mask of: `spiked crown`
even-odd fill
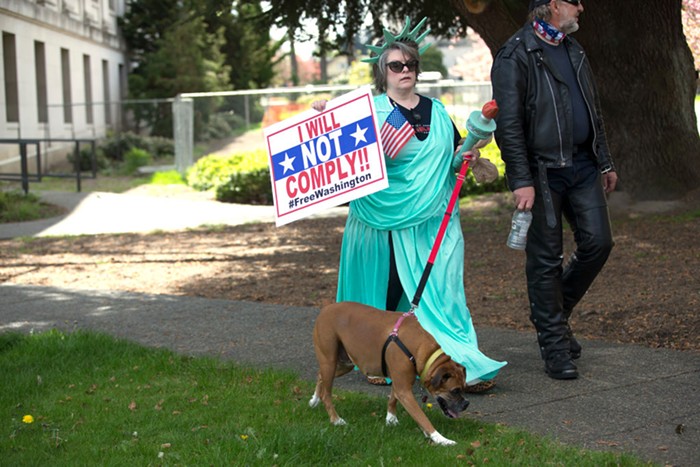
[[[418,35],[419,30],[421,29],[427,20],[425,16],[411,31],[410,26],[411,21],[409,16],[405,16],[405,26],[398,35],[394,36],[393,33],[385,28],[383,28],[383,34],[384,40],[381,46],[366,44],[366,47],[376,55],[360,60],[369,63],[377,63],[379,57],[392,43],[402,41],[411,41],[416,43],[419,47],[419,55],[421,55],[429,48],[431,44],[427,44],[420,48],[420,43],[425,39],[430,32],[430,28]]]

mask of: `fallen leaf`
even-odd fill
[[[597,440],[596,443],[599,444],[609,446],[619,446],[620,444],[619,442],[604,440]]]
[[[474,448],[479,448],[481,446],[481,442],[478,440],[471,443],[469,444]]]
[[[129,410],[133,411],[136,410],[137,406],[136,402],[132,400],[128,406]]]

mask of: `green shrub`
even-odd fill
[[[150,183],[156,185],[165,185],[186,184],[186,183],[181,173],[176,170],[170,170],[172,171],[158,172],[154,173],[151,178]]]
[[[137,148],[148,152],[157,158],[162,158],[174,155],[174,144],[173,140],[167,138],[156,136],[145,136],[136,134],[132,132],[125,132],[111,135],[100,143],[99,148],[107,159],[115,161],[123,161],[127,153],[133,148]]]
[[[254,204],[273,205],[273,199],[269,169],[267,168],[261,168],[246,172],[234,172],[229,174],[226,178],[222,179],[220,184],[216,188],[216,200],[224,202],[247,204]]]
[[[152,163],[152,156],[146,151],[142,149],[136,148],[131,148],[126,154],[123,169],[124,174],[134,174],[138,169],[140,167],[146,166]]]
[[[268,164],[268,158],[265,149],[230,155],[209,155],[198,160],[188,171],[186,176],[187,184],[195,189],[203,191],[213,189],[217,200],[224,202],[229,202],[251,204],[273,204],[273,199]],[[493,183],[478,184],[470,171],[460,191],[460,196],[464,196],[495,192],[507,191],[504,175],[505,167],[500,157],[500,151],[494,142],[481,149],[481,157],[488,159],[495,164],[499,172],[499,176]]]
[[[187,184],[193,188],[200,191],[206,191],[216,186],[219,182],[220,176],[233,170],[233,164],[230,156],[216,155],[210,155],[201,158],[191,167],[187,170],[186,177]]]
[[[165,158],[174,156],[174,141],[171,139],[159,136],[152,136],[148,137],[144,137],[146,147],[140,147],[148,151],[156,158]]]
[[[224,114],[217,114],[211,115],[202,133],[202,139],[207,140],[218,139],[228,137],[232,135],[233,131]]]
[[[232,113],[227,116],[227,121],[229,125],[234,131],[237,130],[241,131],[246,129],[246,123],[245,118],[235,113]]]
[[[123,161],[126,153],[133,147],[143,147],[142,137],[130,132],[113,134],[101,142],[100,146],[106,158],[110,160],[119,162]]]
[[[257,150],[229,155],[209,155],[201,158],[187,171],[186,178],[188,185],[198,190],[203,191],[211,189],[216,189],[224,180],[228,180],[231,174],[239,172],[248,172],[260,169],[267,168],[268,164],[266,151],[262,150]]]
[[[90,147],[82,146],[79,152],[80,170],[83,171],[88,171],[92,170],[92,163],[91,161],[92,151]],[[103,152],[99,147],[96,147],[95,153],[96,165],[96,170],[101,170],[106,168],[108,164]],[[73,168],[75,164],[75,153],[71,152],[68,156],[68,160]]]
[[[0,191],[0,223],[11,222],[22,222],[45,218],[60,214],[62,209],[44,203],[35,195],[30,193],[26,195],[19,191]]]

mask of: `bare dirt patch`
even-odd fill
[[[334,301],[339,253],[345,218],[306,219],[277,229],[272,223],[168,233],[109,235],[0,240],[0,283],[22,284],[181,295],[317,307]],[[700,251],[697,247],[700,219],[697,203],[674,206],[673,212],[613,212],[616,245],[605,268],[574,313],[572,324],[577,336],[682,350],[700,350],[700,277]],[[524,254],[509,249],[504,245],[509,226],[511,200],[506,194],[481,197],[462,209],[462,222],[466,242],[465,261],[465,288],[475,324],[530,330],[524,275]]]

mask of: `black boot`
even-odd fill
[[[568,322],[568,320],[571,314],[571,311],[564,309],[564,315],[566,319],[566,331],[565,336],[569,343],[569,349],[571,358],[575,360],[581,358],[582,347],[578,341],[575,338]]]
[[[578,341],[577,341],[574,336],[569,326],[568,332],[567,330],[567,335],[569,342],[570,353],[571,359],[575,360],[581,358],[582,347]]]
[[[573,363],[572,358],[569,352],[565,350],[555,350],[548,353],[545,359],[545,371],[552,379],[574,379],[578,377],[578,373],[576,365]]]

